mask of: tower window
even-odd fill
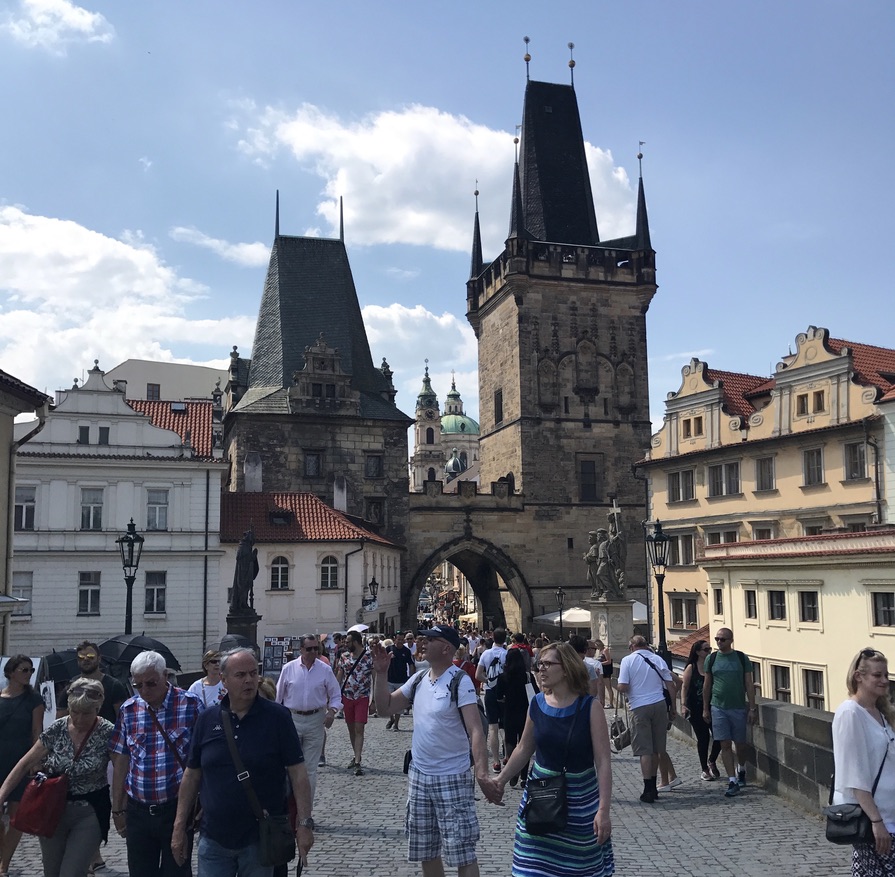
[[[149,401],[157,401],[161,399],[160,383],[147,383],[146,388],[146,399]]]
[[[500,423],[504,420],[503,407],[502,389],[499,389],[494,392],[494,419],[495,425]]]
[[[434,428],[430,427],[426,429],[426,434],[425,443],[429,445],[434,444]]]

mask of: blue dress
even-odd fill
[[[523,815],[528,796],[527,790],[523,795],[516,823],[512,872],[513,877],[609,877],[614,874],[614,861],[611,841],[598,845],[592,822],[599,806],[599,791],[595,768],[589,721],[592,697],[579,698],[568,707],[556,708],[547,704],[543,693],[539,693],[530,704],[529,713],[534,725],[536,748],[531,776],[536,778],[555,775],[562,771],[562,761],[570,726],[580,705],[580,709],[568,747],[565,765],[568,803],[568,819],[566,828],[562,832],[548,835],[531,835],[526,830]]]

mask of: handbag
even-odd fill
[[[853,803],[832,804],[835,775],[835,771],[831,778],[828,806],[821,811],[826,818],[825,836],[829,842],[839,845],[849,845],[874,842],[873,825],[859,804]],[[871,796],[875,794],[888,752],[888,745],[872,787]]]
[[[622,752],[631,742],[631,732],[628,726],[628,713],[627,698],[624,699],[625,718],[618,716],[618,701],[622,700],[623,695],[619,694],[616,704],[614,716],[609,728],[610,739],[616,752]]]
[[[66,806],[69,787],[69,776],[67,771],[56,777],[51,777],[39,771],[27,784],[17,810],[10,819],[10,825],[18,831],[43,837],[51,837],[55,834]],[[72,764],[76,762],[97,725],[96,721],[77,749]]]
[[[566,772],[565,762],[572,733],[585,699],[579,698],[578,705],[568,732],[564,753],[562,770],[558,775],[538,778],[529,777],[526,786],[527,801],[523,812],[527,832],[534,835],[546,835],[560,832],[566,827],[568,815]]]
[[[221,722],[233,762],[237,772],[237,780],[244,790],[259,826],[259,862],[264,867],[284,865],[292,861],[296,855],[295,836],[290,824],[288,814],[272,815],[263,809],[252,785],[249,773],[246,769],[235,743],[229,711],[221,707]]]
[[[662,684],[662,691],[664,699],[666,703],[666,707],[669,714],[669,718],[674,709],[673,702],[670,693],[667,689],[665,682],[658,668],[641,654],[641,658],[656,672],[659,677]]]

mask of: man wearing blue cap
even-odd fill
[[[408,860],[420,862],[424,877],[444,875],[444,865],[458,868],[458,877],[479,877],[475,846],[479,838],[479,827],[474,804],[474,781],[469,759],[471,747],[476,779],[487,800],[498,804],[502,792],[489,774],[487,752],[472,681],[465,672],[453,664],[453,657],[460,643],[459,633],[449,625],[439,624],[417,633],[427,638],[426,656],[431,668],[416,674],[396,691],[389,693],[387,675],[392,656],[378,643],[373,646],[377,704],[388,704],[387,713],[395,714],[413,705],[414,730],[412,739],[405,832],[408,840]],[[456,703],[451,696],[451,682],[456,674],[461,674]]]

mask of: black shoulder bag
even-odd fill
[[[659,676],[662,686],[662,691],[663,695],[669,715],[669,721],[671,713],[674,709],[674,705],[670,694],[666,687],[666,683],[659,670],[654,664],[643,655],[639,655],[653,670]]]
[[[529,777],[526,786],[527,801],[522,815],[525,821],[526,830],[532,835],[546,835],[558,833],[567,827],[568,808],[566,776],[566,761],[572,733],[585,699],[579,697],[578,705],[569,728],[563,758],[563,765],[559,775],[540,778]]]
[[[340,689],[340,695],[344,695],[344,690],[348,683],[351,676],[366,653],[366,647],[355,661],[349,671],[345,676]]]
[[[826,819],[826,838],[829,842],[839,845],[848,845],[874,842],[873,825],[859,804],[844,803],[835,805],[832,804],[835,776],[835,771],[831,779],[828,804],[822,812]],[[875,795],[888,752],[888,745],[872,787],[871,796]]]
[[[290,825],[288,814],[272,815],[263,809],[252,785],[249,772],[245,767],[235,743],[229,711],[221,707],[221,722],[233,762],[237,772],[237,780],[244,790],[259,826],[259,861],[262,866],[267,867],[289,864],[296,856],[295,836]]]

